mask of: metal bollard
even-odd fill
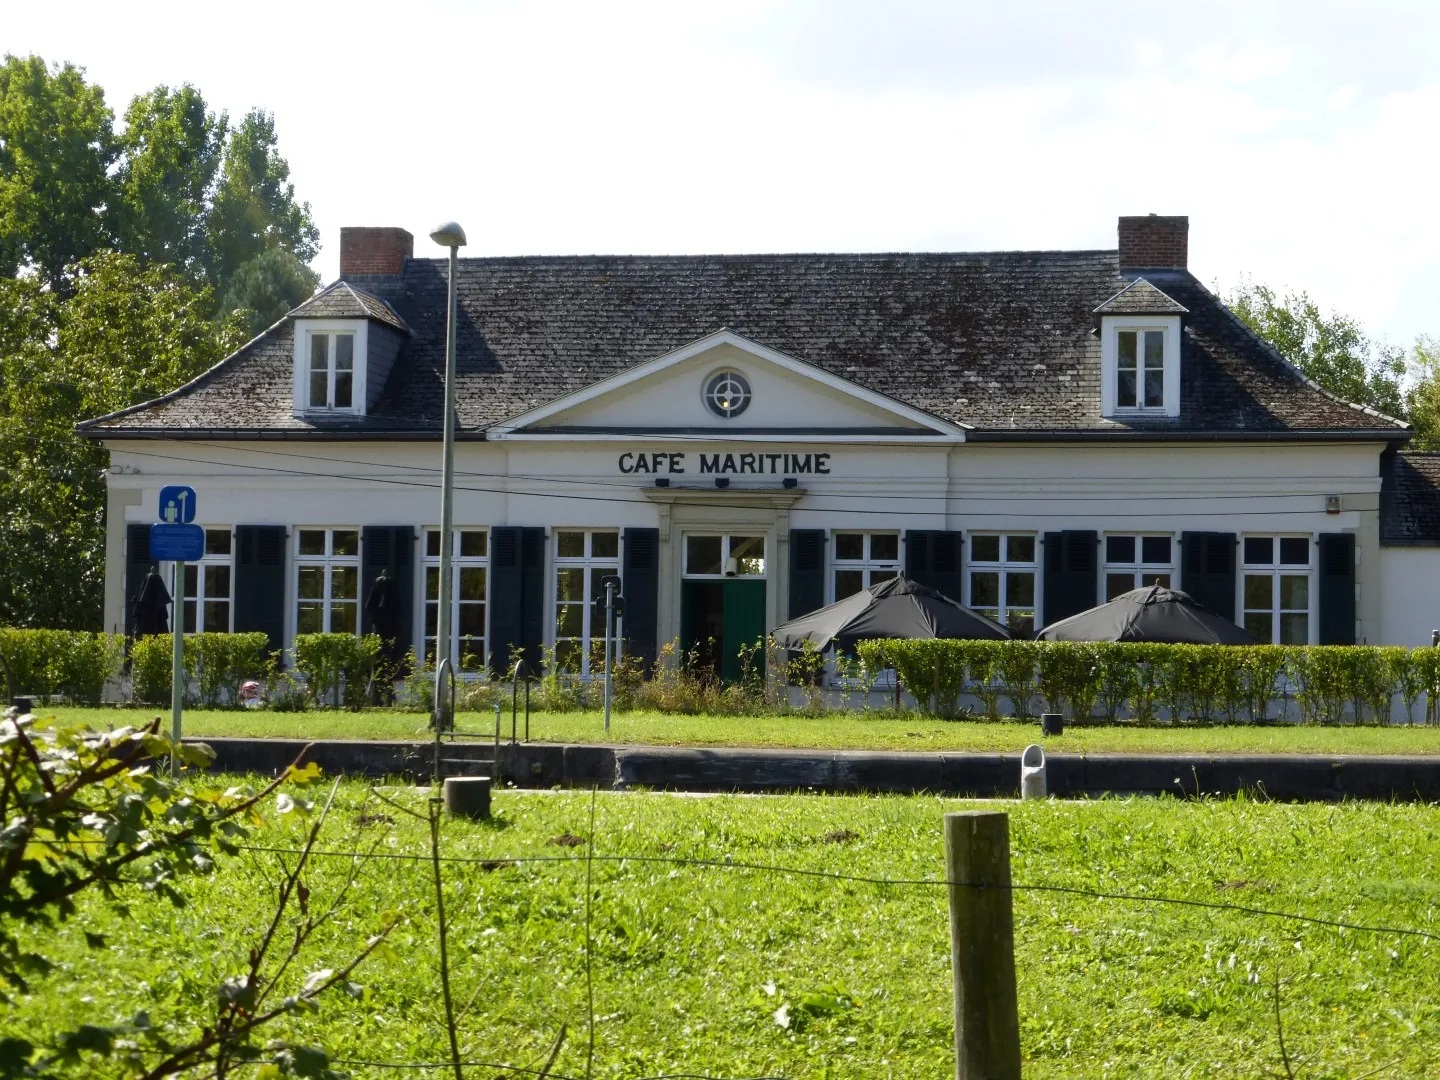
[[[1031,799],[1043,799],[1047,797],[1046,763],[1043,748],[1037,744],[1032,744],[1023,751],[1021,762],[1021,798],[1026,800]]]

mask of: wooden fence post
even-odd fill
[[[945,814],[946,869],[949,888],[955,1010],[956,1080],[1021,1080],[1007,813],[972,811]]]

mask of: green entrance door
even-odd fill
[[[757,658],[763,669],[763,645],[766,631],[765,624],[766,584],[764,580],[730,579],[723,583],[724,606],[721,674],[723,682],[728,684],[739,682],[743,674],[740,657],[741,645],[748,649],[760,644],[762,651]]]

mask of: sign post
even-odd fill
[[[615,626],[620,607],[623,602],[619,595],[622,580],[616,575],[606,575],[602,581],[605,593],[604,689],[603,693],[604,713],[604,730],[608,734],[610,730],[613,692],[613,673]]]
[[[153,559],[172,561],[171,599],[172,603],[172,740],[178,748],[182,735],[182,711],[185,686],[183,672],[184,604],[184,563],[203,559],[205,539],[204,529],[193,524],[196,507],[196,496],[193,488],[181,485],[171,485],[160,489],[158,523],[152,526],[150,532],[150,554]],[[176,775],[178,754],[171,754],[170,768],[172,777]]]

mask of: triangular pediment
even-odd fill
[[[723,330],[497,425],[486,434],[491,439],[672,436],[753,439],[808,436],[869,441],[921,439],[963,441],[965,429],[727,330]],[[731,372],[739,374],[743,408],[728,416],[716,410],[730,399],[710,394],[718,377]]]

